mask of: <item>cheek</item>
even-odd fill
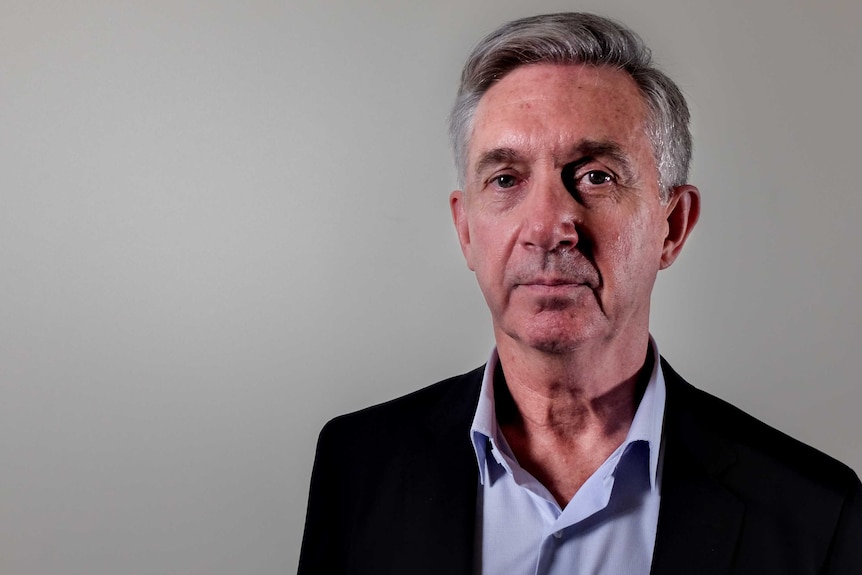
[[[603,228],[607,233],[595,239],[595,248],[597,260],[606,262],[605,271],[617,270],[617,275],[629,277],[655,269],[657,271],[660,262],[662,245],[661,222],[657,221],[648,214],[642,214],[626,221],[606,222]]]
[[[498,220],[491,221],[487,220],[474,221],[471,229],[473,270],[480,287],[490,307],[495,308],[504,305],[508,298],[507,271],[514,262],[513,248],[517,243],[517,232],[510,226],[505,226]]]
[[[514,226],[506,225],[506,223],[498,219],[491,221],[483,220],[475,222],[471,231],[477,259],[476,265],[488,267],[497,267],[508,260],[517,238],[517,231]]]

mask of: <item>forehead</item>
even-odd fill
[[[615,143],[621,149],[637,157],[649,144],[645,129],[647,114],[646,103],[636,83],[626,72],[614,68],[576,65],[535,64],[516,68],[488,90],[480,100],[476,110],[468,151],[468,172],[472,171],[476,158],[492,150],[500,148],[517,150],[528,156],[542,156],[563,162],[571,160],[565,157],[580,142],[586,140]]]

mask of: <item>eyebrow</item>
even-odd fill
[[[634,172],[630,158],[617,143],[609,140],[599,140],[581,139],[570,150],[569,157],[577,158],[571,162],[567,162],[566,165],[574,164],[579,166],[593,159],[604,157],[610,159],[619,165],[625,176],[632,176]],[[478,175],[494,165],[518,163],[525,158],[522,153],[512,148],[502,147],[488,150],[479,157],[474,168],[474,173]]]
[[[577,159],[569,163],[579,166],[593,159],[604,157],[609,159],[620,166],[620,169],[625,177],[631,177],[634,173],[633,167],[630,158],[616,142],[604,140],[589,140],[585,139],[578,142],[571,150],[571,156],[576,156]]]
[[[483,153],[476,162],[474,170],[474,174],[480,174],[492,166],[500,164],[515,163],[522,159],[522,154],[512,148],[494,148]]]

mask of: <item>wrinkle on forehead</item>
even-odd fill
[[[479,102],[471,135],[468,156],[468,179],[475,177],[480,163],[494,155],[501,156],[494,150],[511,149],[525,157],[540,158],[544,161],[554,161],[571,152],[575,143],[585,140],[614,142],[622,149],[636,150],[635,140],[646,136],[647,107],[642,95],[633,79],[624,71],[614,68],[577,65],[534,64],[517,68],[489,89]]]
[[[512,77],[528,73],[537,77],[533,79],[532,86],[536,88],[537,94],[532,99],[541,99],[544,94],[542,88],[550,84],[562,84],[577,88],[589,87],[594,88],[621,81],[628,85],[632,94],[642,95],[633,78],[625,71],[616,67],[573,64],[537,63],[517,67],[490,87],[486,92],[482,99],[486,96],[502,89],[506,91],[513,91],[514,85],[510,82],[506,82]],[[564,78],[559,73],[560,68],[572,72]]]

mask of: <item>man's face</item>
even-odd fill
[[[646,105],[633,80],[621,70],[586,66],[539,64],[516,68],[489,90],[478,104],[468,151],[465,190],[453,192],[450,202],[462,249],[490,308],[499,346],[503,339],[549,353],[562,353],[595,343],[646,341],[650,298],[657,271],[671,263],[677,251],[667,249],[668,216],[676,201],[661,202],[659,176],[645,127]]]

